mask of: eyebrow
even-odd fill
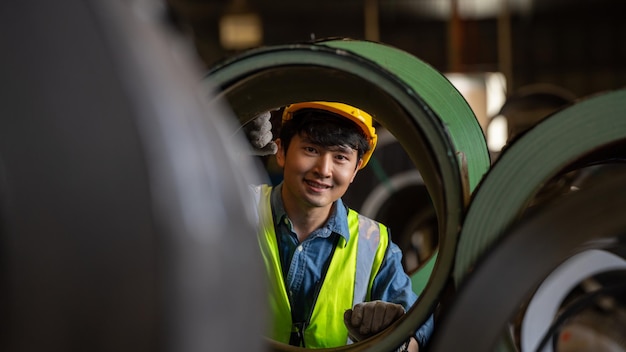
[[[325,146],[322,144],[315,142],[308,137],[301,137],[301,139],[303,143],[315,145],[332,151],[338,151],[344,153],[351,153],[352,151],[359,152],[354,148],[346,144],[335,145]]]
[[[330,146],[325,149],[327,149],[333,151],[338,151],[344,153],[348,153],[357,152],[357,150],[347,145],[336,145],[334,146]]]

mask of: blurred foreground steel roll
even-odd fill
[[[232,117],[221,101],[207,107],[205,99],[198,96],[197,76],[191,56],[175,51],[182,40],[166,29],[157,9],[131,1],[27,0],[0,4],[0,78],[0,350],[7,352],[28,351],[66,352],[71,351],[138,352],[261,351],[262,300],[255,293],[263,289],[258,248],[250,238],[255,232],[246,196],[248,182],[241,176],[255,173],[251,165],[237,164],[233,154]],[[248,333],[247,339],[241,339],[241,330]]]
[[[242,53],[215,66],[206,77],[207,84],[215,85],[228,102],[243,125],[259,113],[300,101],[319,100],[344,102],[364,109],[396,137],[420,172],[434,205],[439,225],[439,246],[438,258],[429,281],[418,302],[400,322],[374,339],[337,349],[390,351],[396,347],[426,319],[438,302],[440,294],[449,278],[456,249],[457,235],[465,208],[465,202],[491,164],[481,128],[466,101],[444,76],[425,63],[403,51],[378,43],[353,40],[328,40],[312,43],[258,48]],[[277,344],[273,348],[279,350],[300,349]]]
[[[521,351],[504,335],[510,335],[508,324],[530,295],[542,293],[535,288],[549,275],[564,275],[561,265],[581,260],[583,256],[587,258],[584,265],[577,267],[582,275],[605,271],[622,270],[617,280],[608,283],[602,288],[608,293],[612,292],[621,298],[622,312],[626,290],[626,283],[623,279],[626,272],[626,219],[623,215],[626,208],[626,185],[622,174],[617,177],[606,178],[595,184],[539,206],[526,214],[512,225],[486,255],[477,262],[472,273],[468,275],[461,285],[453,303],[442,316],[429,350],[436,352],[459,351]],[[535,320],[530,323],[541,329],[559,322],[548,304],[537,308],[546,312],[547,320]],[[522,351],[552,351],[552,341],[547,349],[535,349],[540,345],[523,346]],[[559,281],[556,290],[565,290],[559,300],[566,294],[570,287],[561,285],[565,281]],[[624,325],[611,328],[620,332],[623,340]],[[550,329],[545,329],[540,335],[550,336]],[[571,350],[600,350],[589,347],[585,349],[566,349]]]

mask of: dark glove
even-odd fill
[[[356,304],[352,309],[347,310],[344,314],[344,323],[348,329],[349,337],[354,341],[360,341],[370,337],[382,331],[398,319],[405,314],[404,306],[398,304],[376,300],[377,301],[365,302]]]
[[[258,155],[266,155],[275,154],[277,151],[277,145],[272,141],[273,136],[271,131],[272,127],[270,119],[272,114],[269,111],[258,115],[252,120],[244,125],[243,128],[245,134],[253,149],[253,154]]]

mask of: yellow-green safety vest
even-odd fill
[[[304,343],[307,348],[325,348],[342,346],[349,342],[347,329],[343,322],[344,312],[360,302],[368,301],[374,279],[382,263],[389,241],[387,228],[383,225],[359,214],[349,208],[348,219],[350,238],[347,244],[342,236],[336,247],[316,302],[308,325],[304,330]],[[270,198],[272,187],[265,185],[255,187],[260,229],[258,239],[268,276],[269,302],[274,321],[268,334],[270,338],[283,343],[289,343],[290,337],[295,328],[292,322],[291,310],[282,272],[274,224],[271,209]]]

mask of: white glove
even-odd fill
[[[365,302],[356,304],[352,309],[347,310],[344,314],[344,323],[348,329],[349,337],[354,341],[360,341],[370,337],[382,331],[406,313],[403,306],[398,304],[376,300],[377,301]]]
[[[273,136],[271,131],[272,127],[270,119],[272,114],[268,111],[258,115],[252,120],[244,125],[243,128],[246,136],[252,147],[254,155],[266,155],[275,154],[277,151],[277,145],[272,141]]]

